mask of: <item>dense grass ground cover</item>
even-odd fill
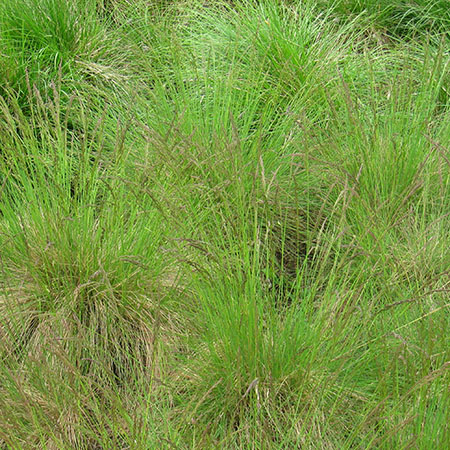
[[[449,312],[450,270],[450,4],[446,1],[226,1],[3,0],[0,7],[0,449],[154,449],[158,448],[447,449],[450,444],[450,316]]]

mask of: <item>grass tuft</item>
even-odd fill
[[[446,2],[264,1],[213,2],[98,0],[55,1],[5,0],[0,6],[0,449],[308,448],[339,449],[447,448],[449,410],[449,230],[450,142],[448,9]]]

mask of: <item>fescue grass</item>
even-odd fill
[[[450,200],[450,63],[447,2],[283,2],[274,0],[229,2],[94,0],[58,1],[4,0],[0,12],[0,449],[152,449],[159,448],[446,449],[450,444],[449,348]]]

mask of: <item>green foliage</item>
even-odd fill
[[[366,16],[368,22],[374,28],[395,38],[409,38],[416,37],[423,38],[432,35],[442,35],[449,39],[450,21],[450,7],[446,0],[418,0],[414,1],[402,0],[391,1],[389,0],[337,0],[335,1],[318,1],[319,5],[324,8],[331,7],[335,14],[342,18],[350,16],[359,15]]]
[[[249,2],[147,2],[78,0],[70,2],[20,0],[3,2],[0,8],[0,436],[1,449],[297,448],[349,449],[354,448],[447,448],[449,410],[449,283],[450,139],[448,13],[446,2]]]

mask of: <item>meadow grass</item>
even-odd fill
[[[157,448],[446,449],[450,445],[449,340],[450,210],[450,92],[449,13],[447,2],[299,1],[197,1],[4,0],[0,8],[0,449],[153,449]]]

